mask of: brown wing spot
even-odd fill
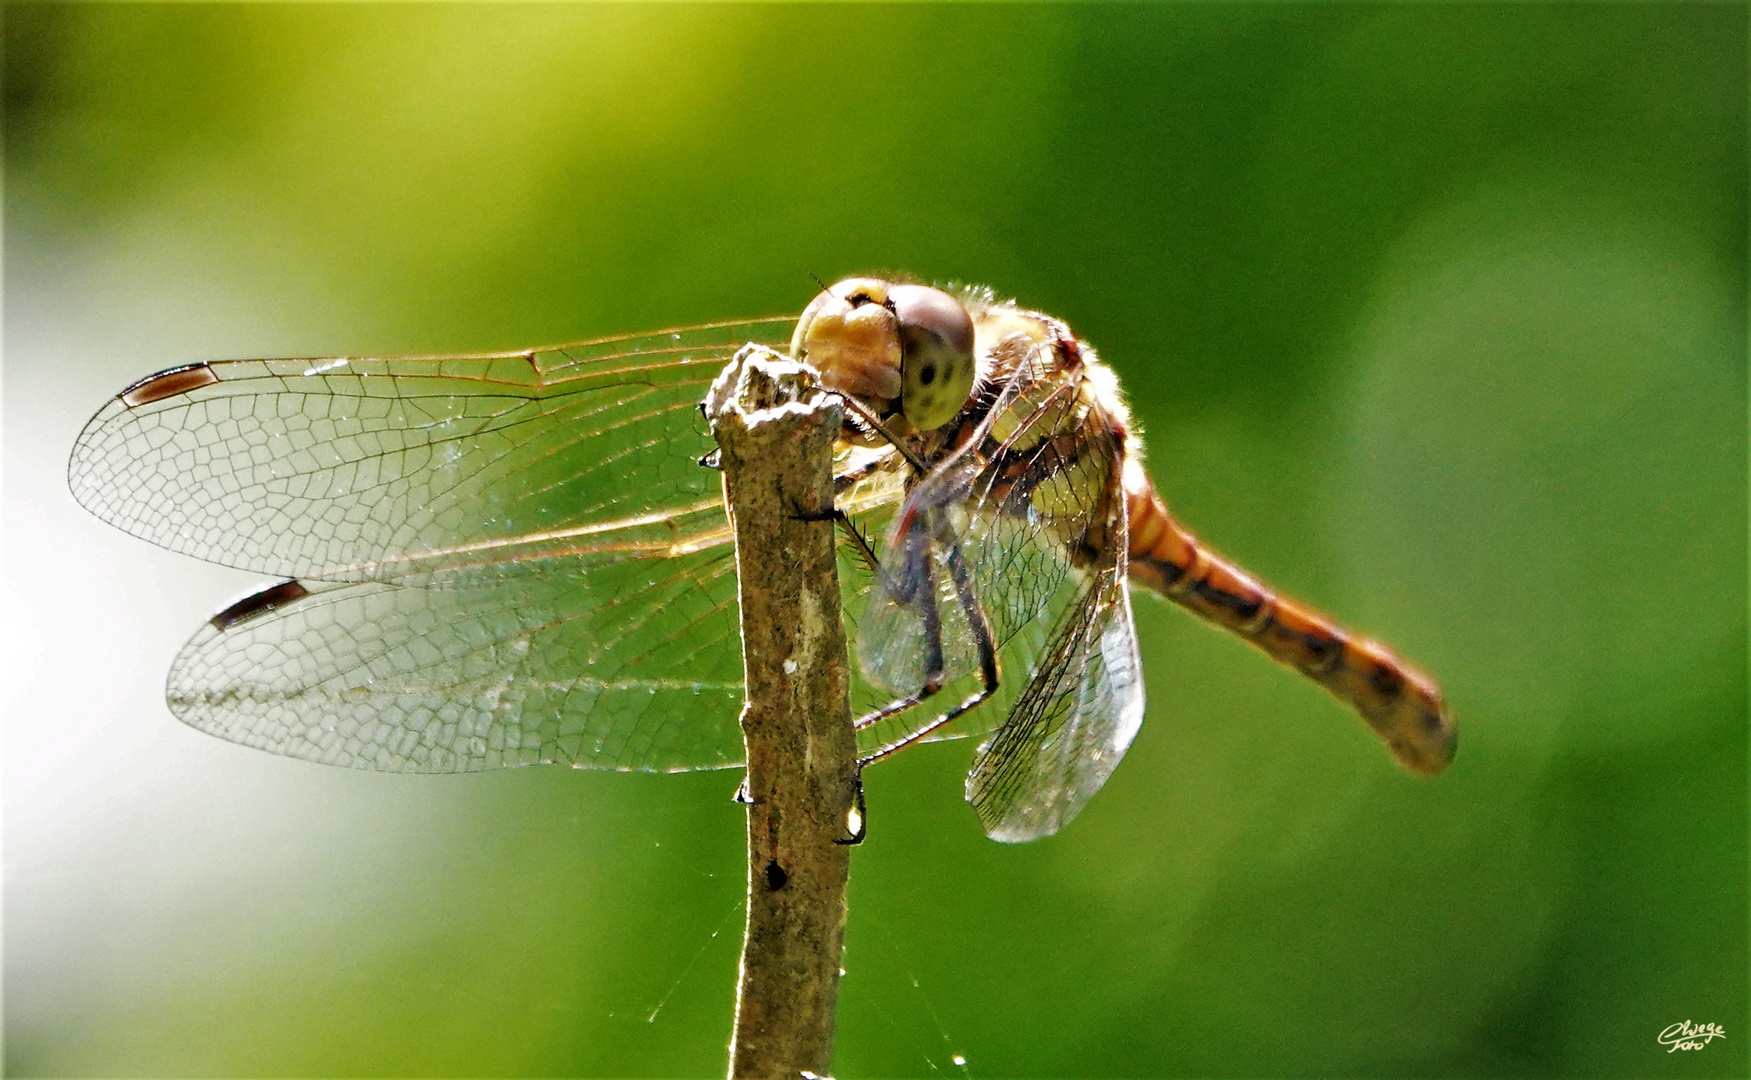
[[[223,632],[243,622],[301,599],[310,594],[308,589],[296,580],[286,580],[258,591],[227,607],[209,620],[214,629]]]
[[[219,381],[217,376],[206,362],[157,373],[142,380],[123,392],[120,399],[129,407],[138,407],[183,394]]]

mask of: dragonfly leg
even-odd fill
[[[939,691],[946,678],[941,631],[941,625],[933,574],[928,559],[924,564],[923,584],[918,593],[925,640],[925,680],[919,691],[897,700],[858,719],[854,724],[854,730],[862,730],[888,717],[913,707]],[[855,811],[848,838],[836,842],[845,844],[860,844],[867,834],[867,813],[862,773],[866,765],[893,751],[885,750],[872,756],[858,759],[854,767],[854,781],[856,786]],[[925,733],[947,721],[938,720]]]
[[[832,521],[840,528],[851,542],[862,560],[872,572],[879,571],[879,559],[868,539],[846,512],[842,508],[834,507],[826,510],[812,511],[797,508],[793,516],[797,520],[813,522]]]
[[[880,566],[879,559],[867,537],[844,511],[836,509],[835,512],[837,521],[870,571],[879,572]]]
[[[989,621],[972,585],[971,575],[958,545],[943,523],[938,530],[939,539],[945,541],[948,565],[958,601],[963,609],[978,653],[982,686],[959,704],[903,738],[877,748],[858,760],[858,771],[921,740],[973,709],[994,694],[1001,682],[994,637]],[[934,686],[929,678],[923,690],[860,719],[856,725],[859,730],[920,702],[942,688],[940,620],[934,617],[934,588],[926,593],[926,627],[934,641],[936,665]]]
[[[923,625],[925,677],[920,689],[866,714],[855,721],[854,730],[863,730],[889,717],[905,711],[929,698],[939,691],[946,681],[946,673],[943,650],[940,613],[938,609],[934,578],[927,558],[923,564],[923,580],[917,591],[917,600]]]
[[[994,682],[983,686],[953,708],[938,716],[918,730],[901,739],[881,746],[859,758],[857,768],[861,769],[884,759],[920,741],[982,703],[996,691],[998,685]]]
[[[929,472],[929,468],[899,437],[895,435],[869,407],[851,395],[843,392],[830,390],[827,392],[836,394],[846,406],[874,431],[882,436],[912,467],[918,475],[922,476]]]

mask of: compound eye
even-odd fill
[[[958,299],[941,290],[917,285],[894,285],[889,291],[889,299],[899,327],[902,356],[901,412],[917,431],[929,431],[943,426],[955,418],[970,396],[975,377],[973,323]]]

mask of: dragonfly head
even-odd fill
[[[826,387],[857,396],[885,416],[898,411],[918,432],[942,427],[958,415],[972,391],[975,375],[973,322],[961,303],[949,293],[926,286],[860,278],[841,281],[819,294],[800,317],[792,342],[792,354],[817,368]]]

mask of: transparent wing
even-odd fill
[[[403,772],[451,772],[550,762],[626,770],[675,770],[739,765],[743,749],[737,719],[742,683],[733,559],[727,546],[667,558],[629,559],[606,555],[436,572],[397,582],[329,583],[281,582],[221,612],[188,642],[173,665],[167,689],[168,704],[184,722],[221,738],[274,752],[335,765]]]
[[[872,682],[899,693],[916,689],[924,674],[922,599],[933,596],[944,628],[943,659],[950,677],[966,683],[978,660],[969,626],[945,573],[951,550],[963,556],[1000,657],[1003,688],[962,730],[978,731],[1003,718],[977,755],[966,793],[992,838],[1019,842],[1055,833],[1104,784],[1138,730],[1143,712],[1143,688],[1125,579],[1126,517],[1121,484],[1124,433],[1082,387],[1077,372],[1050,367],[1038,353],[1013,371],[982,426],[949,458],[915,486],[897,515],[859,633],[861,666]]]
[[[748,341],[783,345],[792,321],[768,318],[501,355],[212,362],[159,373],[118,395],[85,425],[69,463],[69,483],[80,502],[101,518],[145,540],[210,561],[276,576],[343,581],[391,580],[441,567],[559,557],[629,544],[685,550],[698,535],[722,525],[717,478],[695,463],[712,445],[695,405],[734,350]]]
[[[942,463],[912,489],[889,531],[882,566],[863,613],[858,636],[860,666],[870,682],[897,695],[915,691],[926,676],[924,602],[932,598],[943,625],[944,664],[950,679],[963,678],[977,669],[978,650],[954,591],[948,565],[950,550],[958,550],[968,568],[997,648],[1003,649],[1026,628],[1040,622],[1049,625],[1070,597],[1062,588],[1073,566],[1087,565],[1109,546],[1109,509],[1123,446],[1108,423],[1082,398],[1074,375],[1030,369],[1011,379],[966,450]],[[1005,679],[1026,678],[1033,664],[1018,669],[1006,663]]]
[[[238,742],[316,761],[402,771],[453,771],[548,761],[622,769],[678,769],[732,765],[739,760],[740,665],[729,532],[716,476],[696,461],[712,444],[695,406],[734,349],[749,341],[783,344],[789,320],[759,320],[512,354],[425,358],[237,361],[194,365],[147,378],[114,399],[84,429],[69,465],[72,488],[88,509],[137,536],[211,561],[291,577],[216,615],[179,654],[166,691],[172,710],[191,725]]]
[[[1092,578],[1076,604],[1063,611],[1033,675],[996,733],[979,748],[967,782],[967,796],[989,837],[1006,842],[1023,842],[1054,834],[1071,820],[1112,774],[1141,725],[1144,709],[1143,682],[1122,562]]]

